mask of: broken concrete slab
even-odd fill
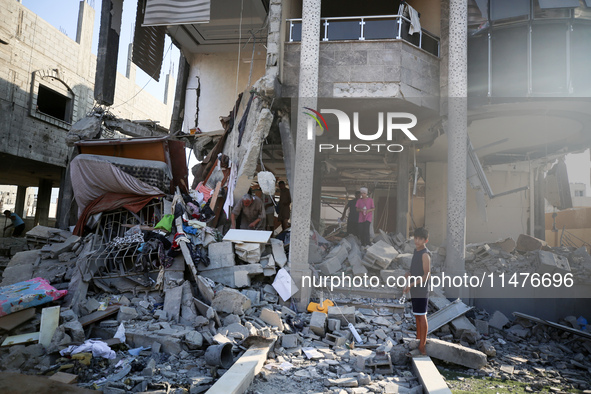
[[[355,306],[347,306],[341,307],[333,306],[329,306],[327,313],[328,313],[327,317],[330,319],[336,319],[340,321],[342,326],[346,326],[350,323],[355,324]]]
[[[162,351],[169,354],[179,354],[182,350],[182,338],[169,335],[165,335],[165,333],[160,331],[147,331],[143,328],[139,327],[126,327],[125,336],[126,334],[126,341],[130,346],[137,347],[143,346],[147,347],[151,346],[154,342],[160,343]]]
[[[341,261],[339,257],[336,256],[329,259],[325,260],[321,263],[317,265],[317,269],[323,274],[328,276],[329,275],[334,275],[343,269],[342,264],[343,260]]]
[[[278,327],[279,331],[283,331],[284,329],[283,323],[280,314],[268,308],[263,308],[261,311],[260,315],[260,319],[266,323],[270,324],[271,326]]]
[[[369,247],[366,251],[366,254],[363,259],[369,262],[373,260],[373,262],[383,269],[387,268],[394,259],[398,256],[399,252],[391,245],[383,241],[379,241]]]
[[[413,369],[423,388],[423,392],[426,394],[450,394],[452,393],[434,364],[428,356],[421,356],[419,357],[412,357],[412,363]]]
[[[213,300],[212,305],[213,308],[218,311],[228,313],[232,313],[238,315],[243,315],[245,311],[252,305],[250,299],[243,294],[236,290],[228,288],[224,288],[217,292]]]
[[[474,320],[474,324],[479,333],[483,335],[489,335],[489,326],[488,322],[482,320],[476,319]]]
[[[230,229],[226,234],[223,239],[223,241],[240,242],[246,242],[259,243],[266,244],[269,240],[273,232],[269,231],[252,230]]]
[[[273,238],[271,241],[272,251],[274,260],[277,266],[283,268],[287,262],[287,255],[286,257],[283,241],[278,239]]]
[[[517,243],[515,249],[519,252],[525,253],[526,252],[542,249],[543,247],[548,246],[546,242],[540,239],[524,234],[520,234],[518,238]]]
[[[255,264],[261,261],[261,246],[264,244],[254,243],[249,243],[243,242],[245,243],[235,243],[235,252],[239,259],[246,262],[250,264]]]
[[[454,329],[455,332],[458,337],[461,337],[464,332],[467,331],[472,333],[477,334],[477,330],[471,322],[465,316],[461,315],[451,321],[451,325]],[[429,302],[438,310],[442,309],[451,304],[447,298],[443,297],[435,296],[437,297],[430,297]]]
[[[226,241],[209,244],[208,249],[208,254],[210,261],[209,266],[204,266],[201,262],[198,266],[199,271],[215,269],[234,266],[235,265],[234,250],[234,246],[232,242]]]
[[[167,318],[175,322],[179,322],[180,316],[180,311],[182,303],[183,295],[183,286],[178,286],[168,289],[165,293],[165,297],[163,309],[167,314]]]
[[[507,253],[513,253],[515,250],[517,245],[515,241],[510,237],[500,241],[496,242],[490,245],[493,247],[501,250]]]
[[[234,274],[234,287],[239,288],[249,287],[251,286],[251,282],[249,274],[249,272],[245,270],[241,270],[239,271],[235,271]]]
[[[131,307],[127,307],[121,306],[119,309],[119,314],[118,312],[117,320],[118,322],[127,321],[135,319],[139,316],[137,311],[135,308]],[[179,300],[179,304],[178,305],[180,309],[180,298]]]
[[[438,329],[444,325],[450,322],[458,317],[463,315],[472,309],[472,308],[463,303],[459,298],[448,305],[441,309],[436,312],[429,317],[428,334]]]
[[[185,281],[181,287],[182,289],[182,298],[181,313],[181,317],[186,323],[193,324],[197,316],[197,313],[195,305],[193,301],[193,294],[191,286],[189,282]]]
[[[551,252],[540,250],[537,253],[537,263],[536,272],[542,274],[548,273],[549,274],[560,273],[564,274],[570,272],[571,270],[567,257],[556,255]]]
[[[299,338],[299,334],[295,333],[297,334],[287,334],[282,336],[282,347],[286,348],[287,349],[292,348],[296,348],[298,345]]]
[[[200,275],[198,275],[197,280],[197,284],[200,295],[203,297],[204,301],[210,305],[214,297],[214,292],[207,280],[206,280]]]
[[[190,349],[194,350],[200,348],[203,344],[203,337],[201,333],[197,331],[190,331],[189,333],[185,334],[185,342],[189,348]]]
[[[220,268],[201,272],[201,276],[209,278],[218,283],[221,283],[227,286],[231,287],[235,287],[234,276],[234,272],[239,271],[245,270],[249,272],[249,275],[263,274],[263,267],[259,264],[248,264],[246,265],[241,265],[237,266]]]
[[[73,247],[80,239],[80,237],[75,235],[71,235],[71,236],[67,238],[65,242],[61,243],[55,243],[51,244],[49,251],[51,258],[56,259],[60,254],[71,251]]]
[[[268,353],[275,341],[259,341],[252,345],[234,364],[230,369],[226,371],[223,375],[208,391],[212,393],[233,393],[237,394],[245,392],[251,384],[254,378],[261,370],[267,358]]]
[[[501,312],[499,311],[495,311],[495,312],[491,318],[489,319],[488,324],[491,327],[493,327],[499,330],[502,330],[506,324],[507,325],[510,322],[508,318]]]
[[[444,361],[471,368],[477,369],[482,367],[487,364],[487,358],[485,354],[476,350],[456,344],[447,342],[438,339],[430,338],[427,341],[426,348],[427,354],[431,357]]]
[[[322,312],[312,312],[310,323],[309,327],[316,335],[323,336],[325,335],[325,331],[327,316],[328,315]]]
[[[40,256],[40,250],[33,250],[31,251],[25,251],[17,253],[13,256],[6,268],[4,270],[2,276],[2,281],[1,286],[6,286],[32,279],[34,271],[34,263]]]
[[[274,258],[272,254],[269,254],[269,255],[261,257],[260,263],[263,268],[263,272],[264,276],[274,276],[276,273],[276,267]]]
[[[58,381],[49,379],[46,377],[8,372],[0,372],[0,392],[7,393],[50,393],[73,394],[91,394],[96,393],[96,390],[85,389],[77,386],[68,384]]]
[[[102,311],[97,311],[85,316],[81,317],[79,320],[83,327],[103,319],[108,317],[114,314],[119,312],[120,305],[113,305],[108,307]]]

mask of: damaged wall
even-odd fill
[[[67,155],[65,137],[70,126],[92,109],[96,58],[91,52],[92,39],[95,11],[87,2],[82,1],[76,42],[17,2],[8,0],[0,0],[0,38],[3,42],[0,47],[0,152],[60,167],[65,166]],[[136,85],[134,78],[128,79],[118,73],[115,106],[121,105],[111,111],[118,116],[134,119],[150,119],[160,121],[161,125],[168,127],[172,106],[172,98],[166,105]],[[71,120],[61,121],[40,111],[38,99],[41,85],[70,99]],[[138,93],[131,101],[125,102]]]
[[[190,61],[190,70],[185,107],[184,131],[194,127],[198,109],[198,127],[204,132],[223,129],[218,118],[227,115],[233,108],[237,94],[243,91],[248,83],[250,71],[252,51],[252,41],[241,50],[241,59],[239,65],[239,73],[238,84],[236,84],[237,64],[238,53],[234,52],[228,53],[196,53]],[[251,79],[251,85],[265,74],[265,68],[266,50],[261,44],[257,44],[255,48],[254,62]],[[198,104],[195,89],[198,84],[200,91],[200,99]],[[245,43],[248,37],[243,37]],[[238,85],[238,92],[235,91]]]
[[[528,191],[523,191],[491,199],[485,198],[486,210],[486,218],[477,204],[477,193],[473,188],[467,187],[466,243],[483,242],[510,237],[516,239],[522,233],[527,233],[529,216],[529,200]],[[436,162],[427,162],[425,213],[425,224],[430,231],[430,243],[434,245],[444,245],[446,230],[446,199],[441,197],[446,195],[447,185],[447,164]],[[513,169],[513,165],[504,165],[493,167],[485,172],[493,192],[498,193],[529,185],[529,173],[524,169]]]

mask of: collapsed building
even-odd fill
[[[584,55],[569,56],[565,75],[537,67],[558,54],[537,47],[547,27],[560,20],[572,45],[586,45],[578,34],[568,35],[565,29],[586,29],[586,7],[556,8],[535,1],[516,12],[493,0],[486,2],[413,4],[420,15],[421,28],[410,17],[415,8],[394,12],[384,5],[361,11],[359,5],[346,2],[336,7],[326,2],[249,2],[242,10],[219,2],[210,3],[209,23],[185,23],[164,29],[180,46],[183,54],[170,136],[125,142],[93,139],[111,121],[98,112],[81,124],[71,139],[81,154],[70,162],[70,177],[82,168],[103,182],[108,172],[141,180],[141,207],[127,209],[86,199],[100,208],[83,214],[73,236],[38,227],[42,244],[61,236],[65,242],[16,255],[6,268],[2,287],[43,276],[69,294],[48,342],[31,345],[24,350],[39,357],[98,336],[117,349],[118,365],[82,367],[85,355],[69,369],[88,387],[142,391],[172,382],[179,390],[226,392],[237,387],[245,392],[255,372],[278,370],[284,378],[295,367],[300,389],[322,373],[328,376],[316,390],[363,386],[371,390],[421,392],[423,387],[421,358],[413,359],[414,373],[405,354],[415,347],[408,305],[397,302],[400,290],[303,285],[302,277],[338,276],[353,278],[373,274],[383,282],[408,270],[413,247],[408,238],[414,228],[425,225],[430,229],[434,277],[445,272],[478,275],[522,273],[576,274],[576,288],[586,295],[589,271],[588,240],[570,246],[545,244],[545,198],[561,209],[570,207],[564,194],[565,154],[587,148],[591,141],[585,96],[590,92],[580,65],[589,61]],[[431,323],[428,353],[434,358],[460,365],[477,374],[528,380],[537,376],[536,389],[549,385],[587,389],[589,381],[577,378],[577,371],[587,369],[588,337],[578,316],[589,316],[585,296],[539,300],[524,292],[500,296],[496,287],[458,295],[451,286],[433,293]],[[288,182],[293,199],[290,238],[279,241],[262,232],[227,232],[222,219],[232,205],[267,171]],[[366,249],[338,230],[321,232],[335,204],[340,209],[345,197],[361,186],[369,186],[377,207],[372,246]],[[56,365],[32,365],[22,354],[23,348],[15,344],[5,356],[8,366],[47,372]],[[177,143],[188,143],[203,163],[193,169],[194,185],[188,185],[184,152],[171,153]],[[388,112],[415,116],[415,125],[384,130]],[[348,116],[358,141],[343,139],[337,109]],[[516,34],[527,44],[528,61],[518,56],[512,37]],[[326,114],[324,123],[311,126],[304,110]],[[161,237],[152,235],[169,214],[174,216]],[[143,145],[155,145],[161,157],[159,167],[142,161],[153,161],[157,154]],[[35,320],[17,330],[29,335],[38,328]],[[541,346],[542,350],[524,349],[526,339]],[[527,77],[517,81],[509,77],[516,68]],[[550,372],[556,364],[567,370],[559,376]],[[137,355],[124,356],[125,341]],[[76,195],[84,185],[73,183],[71,193]],[[92,227],[86,219],[102,212]],[[554,85],[543,82],[561,77],[565,80]],[[76,196],[78,214],[86,206]],[[239,45],[249,36],[248,51]],[[125,121],[119,128],[139,127]],[[568,94],[574,99],[566,101],[556,97]],[[559,336],[571,335],[565,345]],[[23,322],[36,317],[29,311]],[[517,311],[513,323],[506,317]],[[367,136],[378,127],[375,139]]]

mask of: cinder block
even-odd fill
[[[324,336],[326,331],[325,329],[326,325],[327,316],[325,313],[319,312],[313,312],[311,317],[310,324],[310,330],[312,330],[315,334],[320,336]]]
[[[248,287],[251,285],[251,282],[248,271],[235,271],[234,274],[234,279],[235,287],[239,288]]]
[[[234,249],[232,242],[225,241],[223,242],[211,243],[208,247],[208,252],[210,261],[210,265],[207,267],[201,267],[202,270],[207,270],[228,267],[235,266]]]
[[[263,308],[261,311],[260,318],[262,320],[266,323],[270,324],[272,326],[278,327],[281,332],[284,328],[283,323],[281,317],[278,313],[267,308]]]
[[[355,324],[355,307],[351,306],[343,307],[336,307],[328,307],[328,318],[332,319],[336,319],[340,320],[342,326],[345,326],[351,323]]]
[[[294,348],[298,346],[298,342],[299,336],[298,334],[286,334],[288,335],[283,335],[282,340],[282,346],[287,349],[292,348]]]

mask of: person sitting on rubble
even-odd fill
[[[231,228],[236,230],[236,221],[239,220],[239,228],[249,230],[264,230],[266,223],[265,211],[263,203],[261,199],[253,195],[251,188],[240,200],[233,209],[231,213]]]
[[[4,231],[9,228],[13,226],[14,226],[14,228],[12,236],[15,237],[19,237],[23,232],[25,228],[25,224],[23,220],[15,213],[11,213],[8,209],[3,212],[5,216],[5,217],[10,219],[12,223],[9,225],[5,226]]]
[[[426,245],[428,241],[428,230],[424,227],[415,229],[414,234],[415,250],[412,259],[410,271],[405,273],[408,282],[403,291],[403,296],[410,292],[412,299],[412,308],[416,321],[416,337],[419,341],[419,351],[422,355],[426,355],[426,343],[428,328],[427,314],[429,283],[431,264],[431,254]]]

